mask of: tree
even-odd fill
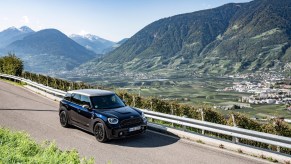
[[[8,56],[5,56],[1,58],[2,62],[2,69],[0,65],[0,71],[6,74],[12,74],[10,75],[20,76],[22,74],[23,68],[23,61],[19,58],[15,56],[17,55],[10,53],[8,53]],[[0,64],[1,66],[1,61]]]
[[[0,58],[0,73],[3,73],[3,58]]]

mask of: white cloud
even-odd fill
[[[23,16],[21,20],[22,23],[27,24],[30,22],[29,17],[27,16]]]

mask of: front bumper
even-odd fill
[[[141,134],[145,132],[147,128],[147,124],[142,124],[137,126],[141,126],[141,129],[139,130],[131,131],[130,133],[129,129],[133,127],[123,128],[111,128],[113,129],[106,128],[106,131],[108,139],[115,139],[128,137],[137,135]],[[134,127],[136,127],[135,125]]]

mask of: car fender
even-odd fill
[[[88,128],[92,130],[91,131],[94,135],[94,127],[98,122],[103,123],[103,124],[105,128],[107,138],[108,136],[109,138],[110,131],[107,126],[105,122],[103,122],[105,121],[100,118],[94,118],[92,121],[90,126],[92,126]]]

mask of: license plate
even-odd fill
[[[129,128],[129,132],[136,131],[141,129],[141,126],[139,126],[135,127]]]

